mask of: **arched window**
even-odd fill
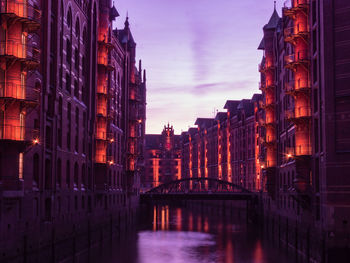
[[[67,24],[68,28],[71,28],[72,24],[72,15],[71,8],[69,8],[67,15]]]
[[[67,188],[70,188],[70,180],[71,182],[70,177],[70,162],[71,161],[67,160],[66,167],[66,182]]]
[[[52,185],[52,181],[51,180],[52,176],[51,169],[51,161],[48,159],[46,159],[45,162],[45,189],[51,189]]]
[[[82,187],[85,187],[86,185],[86,167],[84,163],[82,166],[81,176],[82,182]]]
[[[72,55],[72,47],[71,42],[68,38],[66,41],[66,51],[67,49],[66,62],[70,65],[71,65]]]
[[[59,187],[61,187],[62,179],[62,163],[60,158],[58,158],[57,163],[57,168],[56,181],[56,185]]]
[[[33,185],[37,187],[39,186],[39,171],[40,173],[39,168],[39,156],[36,152],[33,157]]]
[[[79,18],[77,18],[75,26],[75,33],[76,37],[78,40],[79,41],[80,41],[79,37],[80,39],[80,27]]]
[[[79,174],[79,170],[77,162],[76,162],[74,166],[74,188],[78,188],[78,182]]]

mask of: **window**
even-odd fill
[[[80,58],[79,55],[79,51],[77,47],[75,50],[75,56],[74,54],[75,58],[75,69],[78,73],[79,71],[79,61],[80,63],[79,58]]]
[[[56,184],[59,188],[61,186],[62,174],[62,163],[60,158],[58,158],[57,163],[57,169],[56,180]]]
[[[45,189],[51,189],[52,185],[51,184],[51,179],[52,175],[51,170],[51,161],[48,159],[46,159],[45,162]]]
[[[79,99],[79,84],[77,80],[75,80],[74,83],[74,96]]]
[[[23,179],[23,153],[20,153],[19,156],[19,179]]]
[[[71,90],[71,77],[69,73],[67,71],[66,76],[66,89],[70,94]]]
[[[33,157],[33,183],[35,186],[39,186],[39,156],[36,152]]]
[[[75,163],[74,168],[74,188],[77,188],[78,187],[78,183],[79,171],[78,165],[79,164]]]
[[[66,60],[67,64],[71,65],[72,55],[72,47],[71,42],[68,38],[66,41],[66,52],[67,50]]]
[[[70,188],[70,162],[71,161],[67,160],[66,167],[66,182],[67,188]]]

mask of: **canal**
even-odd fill
[[[123,263],[244,263],[295,262],[292,255],[288,255],[284,249],[279,249],[263,236],[258,227],[251,223],[247,222],[244,209],[224,209],[204,204],[188,203],[184,205],[154,205],[142,208],[139,217],[140,221],[137,229],[125,240],[101,246],[99,251],[88,261],[94,262]]]

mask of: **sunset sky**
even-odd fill
[[[119,0],[114,2],[121,16],[117,20],[117,27],[122,29],[126,14],[128,11],[130,25],[134,38],[137,43],[137,59],[141,58],[147,71],[147,133],[160,133],[166,123],[172,124],[177,134],[187,130],[189,126],[193,126],[197,117],[213,117],[216,110],[222,111],[226,100],[249,98],[255,93],[259,92],[258,87],[259,80],[258,65],[261,61],[262,51],[256,50],[262,38],[262,28],[268,21],[273,12],[273,0]],[[277,10],[280,14],[283,1],[277,1]]]

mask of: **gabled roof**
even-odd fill
[[[264,27],[264,29],[275,29],[278,25],[279,22],[281,18],[279,16],[275,8],[274,11],[269,21]]]
[[[254,94],[252,97],[251,101],[253,102],[257,102],[263,99],[263,98],[262,94]]]
[[[263,38],[260,43],[258,47],[258,50],[264,50],[265,49],[265,45],[264,38]]]
[[[197,118],[195,124],[196,125],[197,125],[202,128],[207,128],[213,125],[214,121],[214,119],[212,118]]]
[[[132,47],[134,47],[136,44],[133,37],[129,26],[128,18],[127,16],[124,26],[125,24],[124,29],[120,30],[118,30],[118,34],[119,40],[122,44],[126,44],[127,43]]]
[[[239,105],[238,108],[239,110],[243,110],[247,116],[249,116],[253,114],[254,112],[254,103],[249,99],[243,99]]]
[[[188,133],[191,135],[193,135],[197,133],[198,131],[198,129],[193,127],[191,128],[189,128]]]
[[[116,17],[119,17],[119,14],[116,8],[115,7],[114,5],[110,10],[110,17],[113,21]]]
[[[227,100],[224,106],[224,109],[226,109],[231,113],[235,113],[237,110],[237,108],[240,102],[239,100]]]
[[[216,115],[215,119],[216,121],[220,121],[220,122],[225,120],[226,118],[227,120],[227,113],[225,112],[218,112]]]

